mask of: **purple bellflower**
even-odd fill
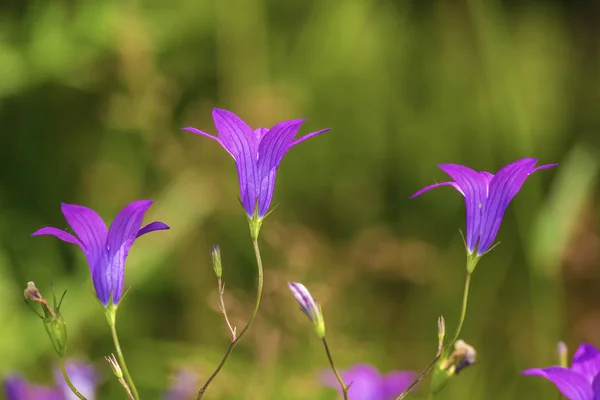
[[[141,228],[142,220],[152,201],[148,200],[133,201],[123,208],[115,218],[109,229],[97,213],[91,209],[83,206],[68,204],[62,204],[61,210],[76,236],[57,228],[51,227],[45,227],[35,232],[31,236],[46,235],[52,235],[64,241],[78,245],[83,251],[87,259],[97,297],[105,307],[110,303],[116,306],[123,295],[124,275],[125,262],[131,247],[137,238],[152,231],[170,229],[163,222],[153,222]]]
[[[77,396],[72,392],[66,383],[58,366],[54,372],[56,387],[49,387],[30,384],[18,375],[12,375],[4,379],[4,385],[5,395],[7,400],[78,400]],[[73,385],[89,400],[94,400],[95,396],[97,380],[92,366],[76,362],[70,361],[66,363],[66,368]]]
[[[504,214],[509,204],[521,188],[528,176],[537,170],[551,168],[558,164],[552,164],[535,167],[538,159],[530,158],[524,158],[507,165],[500,169],[495,175],[484,171],[478,172],[468,167],[456,164],[443,164],[438,166],[451,177],[453,181],[434,184],[420,190],[410,197],[413,198],[433,188],[441,186],[452,186],[465,197],[466,212],[466,245],[469,255],[476,253],[477,259],[490,249],[498,232]]]
[[[396,371],[382,376],[374,367],[366,364],[358,364],[347,370],[341,372],[341,376],[346,385],[349,385],[348,396],[349,400],[393,400],[405,390],[413,382],[418,373],[411,371]],[[338,382],[332,371],[325,371],[322,376],[322,381],[324,385],[334,388],[342,395]]]
[[[208,137],[215,140],[232,156],[235,161],[238,172],[241,202],[249,218],[262,220],[269,210],[273,195],[277,170],[281,161],[289,149],[303,141],[329,130],[329,128],[310,133],[300,138],[294,139],[304,120],[292,120],[280,122],[270,129],[260,128],[254,130],[236,115],[229,111],[214,108],[212,114],[218,137],[191,127],[182,128],[184,130]]]
[[[543,377],[551,381],[568,400],[596,400],[600,399],[600,351],[590,344],[581,344],[574,355],[571,368],[555,366],[544,368],[536,368],[523,371],[523,375],[538,376]]]
[[[180,370],[175,375],[170,387],[163,397],[163,400],[188,400],[196,397],[197,376],[191,370]]]

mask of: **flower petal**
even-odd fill
[[[63,241],[74,244],[78,245],[83,251],[83,244],[73,235],[63,230],[53,227],[44,227],[33,233],[32,236],[51,235],[56,237]]]
[[[350,388],[348,392],[350,400],[365,400],[384,399],[383,392],[382,379],[376,368],[366,364],[358,364],[341,374],[346,385],[350,385]]]
[[[215,136],[199,130],[195,128],[191,127],[185,127],[180,129],[186,131],[196,134],[207,137],[214,140],[218,143],[235,159],[235,158],[227,148],[223,144],[220,138],[219,138]]]
[[[593,395],[591,386],[583,376],[569,369],[561,367],[549,367],[547,368],[538,368],[526,370],[522,372],[523,375],[536,376],[541,376],[551,381],[568,400],[593,400]]]
[[[260,189],[258,193],[259,197],[258,202],[259,206],[258,213],[259,217],[263,217],[268,210],[272,199],[275,181],[275,173],[283,157],[290,147],[292,142],[304,120],[291,120],[281,122],[277,124],[267,132],[261,139],[258,150],[258,175],[260,182]]]
[[[27,382],[18,375],[14,374],[9,376],[4,379],[4,392],[7,400],[23,400],[27,398]]]
[[[574,355],[571,369],[585,377],[588,381],[591,384],[594,379],[600,372],[600,351],[590,344],[583,343],[578,348]]]
[[[86,256],[95,290],[98,298],[106,306],[110,290],[109,282],[105,280],[106,260],[106,248],[108,231],[104,222],[97,213],[93,210],[83,206],[63,203],[61,209],[67,221],[75,232],[82,244],[82,248]]]
[[[125,261],[130,248],[137,236],[145,214],[148,209],[152,204],[152,200],[139,200],[131,203],[124,207],[115,218],[109,229],[107,243],[108,257],[107,270],[105,274],[98,274],[99,279],[109,279],[113,302],[116,305],[122,296],[124,278],[124,271]]]
[[[277,168],[274,168],[268,173],[266,177],[263,177],[260,183],[259,196],[258,206],[259,204],[258,212],[258,216],[261,218],[267,213],[270,207],[274,193],[274,189],[276,180]]]
[[[143,235],[157,230],[168,230],[171,228],[164,223],[157,221],[146,225],[139,230],[136,236],[136,238],[138,238]]]
[[[101,217],[93,210],[84,206],[62,203],[61,210],[67,221],[83,245],[84,251],[94,253],[103,251],[106,243],[107,233],[107,229],[105,224]],[[94,267],[90,264],[90,268]]]
[[[382,379],[377,370],[368,364],[357,364],[346,371],[342,371],[340,374],[345,384],[350,387],[348,393],[349,400],[388,400],[383,397]],[[340,385],[332,371],[328,370],[323,372],[321,381],[324,385],[336,389],[341,396],[342,392]]]
[[[59,390],[43,386],[30,384],[18,375],[12,375],[4,379],[4,391],[5,389],[6,400],[28,400],[32,399],[47,400],[65,400]]]
[[[300,143],[313,137],[331,130],[331,128],[326,128],[321,130],[309,133],[299,138],[291,143],[290,148]]]
[[[416,378],[418,374],[413,371],[398,371],[387,374],[383,378],[383,384],[384,400],[390,400],[394,399],[410,386],[410,385]]]
[[[469,253],[473,252],[480,238],[479,233],[482,220],[482,214],[484,205],[486,201],[487,190],[487,181],[486,176],[468,167],[456,164],[443,164],[438,166],[451,177],[460,188],[462,193],[464,194],[466,210],[466,240]]]
[[[480,241],[478,249],[478,253],[483,254],[490,248],[497,234],[505,212],[510,202],[519,191],[529,175],[535,171],[535,165],[538,160],[531,158],[524,158],[507,165],[498,171],[496,175],[491,179],[489,186],[489,195],[483,211],[483,220],[481,224],[480,237]]]
[[[593,394],[594,395],[593,400],[600,400],[600,373],[598,374],[597,374],[593,380],[592,384],[592,388]]]
[[[444,186],[452,186],[464,196],[464,194],[458,185],[454,182],[440,182],[442,183],[438,183],[431,185],[427,186],[421,189],[412,195],[411,194],[410,198],[414,198],[424,193],[425,192],[437,187]]]
[[[190,399],[196,393],[197,379],[196,375],[192,371],[186,370],[180,370],[176,374],[172,383],[169,390],[165,394],[164,400],[183,400]]]
[[[83,396],[84,396],[89,400],[94,400],[96,396],[97,377],[93,367],[89,365],[78,362],[68,361],[66,365],[66,369],[73,384]],[[54,369],[54,379],[63,395],[63,400],[78,400],[78,398],[71,390],[67,384],[62,374],[61,370],[58,367]]]
[[[303,312],[308,316],[311,321],[315,322],[320,314],[319,308],[308,290],[303,284],[294,282],[295,283],[287,283],[294,297],[299,304]]]
[[[236,161],[240,187],[240,196],[244,207],[249,216],[254,215],[254,210],[258,196],[258,187],[259,183],[257,167],[258,147],[258,141],[253,130],[243,121],[237,116],[229,111],[218,109],[213,109],[213,119],[223,146],[230,152]]]

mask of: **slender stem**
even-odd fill
[[[220,303],[219,307],[224,316],[227,325],[231,333],[232,337],[232,341],[235,341],[236,337],[236,330],[231,324],[228,318],[223,296],[224,294],[224,283],[223,285],[222,280],[219,276],[218,281],[218,287]]]
[[[64,378],[71,391],[80,399],[83,400],[87,400],[85,396],[82,395],[75,387],[69,377],[65,365],[64,359],[60,356],[59,361],[61,370]]]
[[[459,336],[466,316],[467,307],[470,283],[471,273],[467,272],[465,280],[461,312],[458,325],[456,330],[450,342],[448,342],[447,346],[450,347],[455,343]]]
[[[136,387],[132,379],[127,367],[120,345],[116,329],[115,318],[108,318],[109,323],[117,356],[126,381],[132,393],[135,400],[139,400],[139,395]]]
[[[325,337],[323,337],[322,341],[324,345],[329,362],[332,370],[342,389],[343,395],[344,400],[348,400],[348,392],[349,386],[346,385],[335,367],[331,353]]]
[[[441,356],[441,352],[438,352],[434,358],[426,367],[409,386],[406,390],[401,393],[395,400],[401,400],[405,398],[420,382],[428,373],[435,365]]]
[[[467,271],[464,288],[461,311],[457,328],[451,340],[447,344],[445,348],[448,349],[455,343],[459,336],[466,316],[470,283],[471,273]],[[444,352],[441,341],[438,345],[438,350],[436,356],[429,364],[417,377],[406,390],[397,397],[396,400],[401,400],[405,398],[418,384],[429,372],[433,368]]]
[[[247,323],[237,337],[231,342],[220,363],[216,369],[199,391],[197,396],[197,400],[200,400],[210,384],[214,380],[225,364],[236,345],[246,333],[258,314],[258,312],[262,295],[263,283],[263,267],[257,237],[253,238],[253,245],[257,263],[258,275],[258,282],[256,294],[256,299],[254,309]]]
[[[118,379],[123,388],[125,389],[129,399],[131,400],[135,400],[135,399],[132,392],[127,383],[123,378],[119,379]]]

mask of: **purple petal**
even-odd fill
[[[107,229],[105,224],[101,217],[93,210],[83,206],[63,203],[60,207],[65,218],[83,245],[84,251],[91,253],[95,253],[103,251],[106,243],[107,233]],[[90,265],[91,269],[94,266]]]
[[[540,368],[530,369],[522,372],[522,374],[532,376],[540,376],[552,381],[561,393],[570,400],[593,400],[593,395],[591,386],[583,376],[571,370],[561,367],[550,367],[542,369]]]
[[[107,263],[106,256],[107,230],[105,223],[95,211],[83,206],[62,203],[61,209],[67,221],[81,241],[84,252],[87,259],[95,290],[98,298],[106,306],[110,290],[109,283],[104,277]]]
[[[459,187],[464,195],[466,210],[466,240],[469,253],[473,252],[477,244],[479,237],[480,226],[482,221],[482,210],[486,200],[487,190],[487,182],[486,175],[481,175],[480,173],[465,166],[454,164],[443,164],[438,166],[451,177]]]
[[[173,383],[168,391],[165,395],[164,400],[187,400],[192,398],[196,392],[197,380],[196,375],[191,372],[192,371],[183,370],[178,372],[177,373]]]
[[[411,194],[410,198],[414,198],[424,193],[425,192],[437,187],[444,186],[452,186],[464,196],[464,194],[459,186],[454,182],[440,182],[442,183],[438,183],[431,185],[427,186],[421,189],[412,195]]]
[[[260,185],[259,194],[259,203],[258,216],[262,218],[268,211],[274,194],[274,189],[276,180],[277,168],[273,168],[266,176],[262,178]]]
[[[136,238],[138,238],[143,235],[157,230],[168,230],[171,228],[164,223],[156,221],[158,222],[153,222],[141,228],[138,232],[136,236]]]
[[[262,139],[269,130],[270,129],[262,127],[254,130],[255,135],[259,144]]]
[[[218,143],[235,159],[235,158],[232,153],[228,150],[226,146],[224,146],[220,138],[219,138],[215,136],[199,130],[195,128],[191,127],[187,127],[183,128],[180,128],[185,131],[186,131],[203,136],[207,137],[214,140]]]
[[[118,304],[123,291],[125,261],[131,246],[138,235],[145,213],[152,204],[152,200],[139,200],[131,203],[124,207],[115,218],[109,229],[107,245],[109,263],[106,264],[109,270],[102,274],[98,274],[99,279],[109,279],[113,302],[114,304]]]
[[[382,379],[377,370],[371,366],[366,364],[358,364],[346,371],[341,371],[341,376],[345,384],[350,386],[348,393],[350,400],[388,400],[383,397],[383,384]],[[322,378],[323,385],[336,389],[341,396],[342,390],[333,372],[328,370],[323,373]]]
[[[332,129],[330,128],[326,128],[318,131],[312,132],[301,137],[291,143],[290,148],[302,142],[320,134],[328,131]]]
[[[300,283],[287,283],[293,295],[306,315],[308,316],[310,320],[314,322],[320,314],[319,308],[318,308],[316,303],[310,293],[304,285]]]
[[[292,142],[304,120],[292,120],[281,122],[277,124],[264,135],[260,142],[258,152],[259,156],[258,163],[258,176],[260,180],[259,201],[258,217],[263,217],[268,210],[272,199],[275,181],[275,173],[283,157],[290,147]]]
[[[258,142],[254,132],[248,125],[237,116],[229,111],[218,109],[213,109],[213,119],[221,140],[222,145],[230,152],[236,161],[237,168],[240,187],[240,195],[244,208],[249,216],[254,215],[254,210],[258,196],[257,192],[259,183],[257,167],[258,147]]]
[[[481,224],[480,237],[480,242],[478,248],[478,253],[483,254],[490,248],[498,232],[504,214],[510,202],[519,191],[529,175],[535,171],[535,165],[538,160],[531,158],[525,158],[507,165],[499,170],[497,174],[492,178],[489,187],[489,196],[483,210],[483,220]]]
[[[97,382],[97,378],[93,366],[78,362],[68,361],[66,365],[66,369],[73,384],[80,393],[89,400],[94,400],[95,398]],[[63,395],[63,400],[78,400],[78,398],[71,390],[68,386],[61,372],[60,368],[56,367],[54,370],[55,381]]]
[[[63,241],[74,244],[78,245],[84,251],[83,244],[76,237],[69,233],[63,230],[57,228],[51,227],[46,227],[40,229],[32,234],[32,236],[51,235],[56,237]]]
[[[418,374],[413,371],[398,371],[387,374],[383,378],[383,389],[384,395],[383,399],[387,400],[390,399],[390,400],[394,399],[410,386],[410,385],[416,378]]]
[[[556,163],[552,164],[549,164],[536,167],[534,169],[532,172],[538,171],[539,170],[552,168],[558,166],[558,164]]]
[[[63,396],[58,390],[43,386],[36,385],[32,385],[28,383],[18,375],[12,375],[4,379],[4,387],[6,400],[64,400]]]
[[[571,368],[571,370],[584,376],[588,381],[591,384],[594,379],[600,372],[600,351],[593,346],[585,343],[580,345],[574,355],[573,362]]]
[[[15,374],[9,376],[4,379],[4,392],[7,400],[27,400],[27,382],[20,377],[20,376]]]
[[[592,389],[594,396],[593,400],[600,400],[600,373],[594,377],[592,384]]]

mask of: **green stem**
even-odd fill
[[[342,389],[343,393],[343,396],[344,400],[348,400],[348,392],[349,386],[346,386],[343,380],[335,367],[331,353],[325,337],[322,338],[324,339],[322,339],[331,368]]]
[[[441,355],[439,351],[434,358],[427,366],[417,377],[409,386],[406,390],[401,393],[395,400],[401,400],[405,398],[420,382],[434,366],[435,366]]]
[[[115,312],[111,313],[107,313],[107,319],[111,330],[112,336],[116,351],[117,356],[126,381],[130,389],[135,400],[139,400],[139,395],[136,387],[132,379],[127,367],[120,345],[116,329],[116,323]]]
[[[470,284],[471,272],[467,272],[464,287],[461,312],[458,325],[456,330],[450,342],[448,342],[447,346],[450,347],[456,342],[461,331],[466,315],[468,300],[469,290]]]
[[[263,268],[257,236],[253,236],[253,245],[257,263],[258,275],[258,282],[256,294],[256,299],[254,309],[248,321],[242,330],[236,338],[236,339],[231,342],[220,363],[216,369],[199,391],[197,396],[197,400],[200,400],[210,384],[215,378],[224,366],[236,345],[246,333],[258,314],[258,312],[262,295],[263,283],[264,280],[263,275]]]
[[[71,391],[80,399],[83,400],[87,400],[85,396],[82,395],[75,387],[69,377],[65,365],[64,359],[60,356],[59,361],[61,370],[64,378]]]
[[[396,400],[402,400],[408,395],[436,364],[439,359],[445,354],[448,355],[447,349],[449,349],[457,340],[462,328],[466,315],[470,283],[470,280],[472,272],[467,271],[464,288],[461,311],[457,328],[453,336],[451,341],[447,343],[443,350],[438,352],[435,357],[430,363],[417,377],[406,390],[397,397]]]

